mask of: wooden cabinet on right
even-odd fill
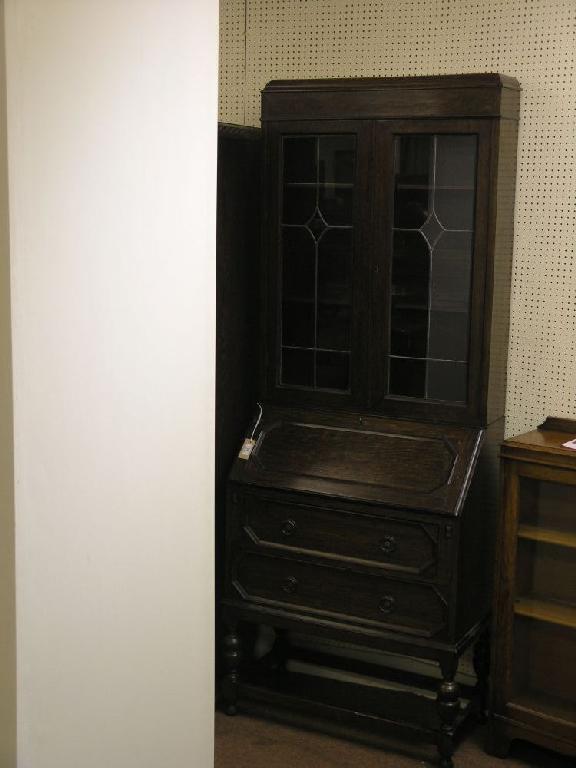
[[[576,437],[576,420],[548,418],[537,430],[505,441],[502,446],[503,494],[503,511],[498,556],[499,570],[496,587],[493,634],[492,686],[489,736],[487,748],[492,754],[505,757],[512,739],[523,739],[576,757],[576,451],[562,445]]]

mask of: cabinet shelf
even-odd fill
[[[576,607],[563,604],[550,602],[529,598],[519,598],[514,605],[514,613],[517,615],[555,625],[566,627],[572,629],[576,629]]]
[[[556,545],[576,549],[576,533],[538,527],[530,525],[520,525],[518,529],[518,537],[522,539]]]
[[[443,363],[453,363],[466,364],[467,360],[462,360],[446,358],[439,358],[423,356],[415,356],[405,355],[391,354],[388,356],[392,359],[398,359],[414,361],[430,362]]]
[[[334,295],[328,298],[314,297],[309,297],[287,294],[284,298],[284,304],[296,304],[313,305],[318,304],[318,306],[327,307],[351,307],[351,302],[350,298],[344,295],[341,297]]]
[[[429,190],[442,191],[467,191],[471,192],[475,191],[473,186],[465,185],[467,186],[447,185],[438,186],[422,184],[397,183],[395,188],[400,189]]]
[[[355,185],[351,182],[341,182],[315,181],[313,182],[285,182],[285,187],[310,188],[320,187],[323,188],[338,188],[351,189]]]
[[[428,304],[420,303],[398,302],[393,303],[393,309],[398,311],[403,310],[428,312],[429,309]]]
[[[515,696],[511,705],[514,710],[518,707],[524,710],[528,710],[534,713],[546,712],[549,717],[569,723],[573,723],[575,719],[575,712],[573,703],[570,701],[565,701],[558,697],[539,691],[530,690],[522,694]]]
[[[282,345],[282,349],[302,351],[322,352],[343,354],[350,355],[350,350],[344,349],[338,349],[323,347],[300,346],[294,345],[287,345]]]

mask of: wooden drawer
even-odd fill
[[[232,587],[244,600],[263,604],[280,606],[344,620],[389,627],[409,634],[431,637],[439,633],[447,624],[447,606],[441,594],[431,585],[407,582],[331,566],[327,566],[286,558],[246,551],[239,554],[232,575]]]
[[[245,497],[244,502],[243,529],[254,544],[290,552],[314,553],[340,560],[348,559],[418,576],[433,576],[437,573],[439,529],[438,525],[401,520],[393,517],[372,516],[304,505],[278,503],[265,498]]]

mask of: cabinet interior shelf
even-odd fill
[[[515,695],[512,705],[513,708],[520,707],[535,713],[546,712],[548,716],[572,724],[575,720],[575,712],[573,703],[541,691],[530,690],[525,693]]]
[[[409,232],[409,233],[421,231],[421,227],[398,227],[396,226],[391,228],[393,232]],[[460,233],[473,234],[474,230],[472,229],[462,229],[442,227],[443,232],[456,233]]]
[[[411,356],[394,354],[391,354],[388,356],[392,359],[398,359],[414,361],[430,362],[443,363],[451,363],[466,364],[466,360],[446,358],[433,357],[421,356]]]
[[[443,185],[441,186],[435,185],[437,186],[422,184],[414,184],[397,182],[396,187],[398,189],[405,189],[445,191],[465,191],[474,192],[474,186]]]
[[[576,607],[563,604],[528,598],[519,598],[514,605],[514,614],[539,621],[566,627],[576,630]]]
[[[518,527],[518,537],[522,539],[546,543],[576,549],[576,532],[571,532],[542,528],[535,526],[527,525],[523,524]]]
[[[354,187],[353,182],[339,182],[321,181],[315,182],[284,182],[286,187],[309,188],[321,187],[322,188],[337,188],[350,189]]]
[[[284,298],[284,303],[289,304],[296,304],[313,305],[317,304],[321,307],[351,307],[351,300],[345,297],[340,299],[336,298],[324,299],[320,298],[297,296],[287,294]]]
[[[330,353],[345,354],[349,355],[351,350],[344,349],[340,349],[324,347],[303,346],[282,344],[282,349],[302,351],[312,351]]]

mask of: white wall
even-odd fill
[[[6,107],[4,29],[4,3],[0,0],[0,768],[14,768],[16,757],[16,649],[15,624],[14,521],[13,442],[12,411],[10,285],[7,164],[6,147]]]
[[[213,542],[214,269],[217,89],[217,3],[210,0],[6,0],[15,438],[18,671],[18,744],[20,768],[202,768],[212,766]]]

